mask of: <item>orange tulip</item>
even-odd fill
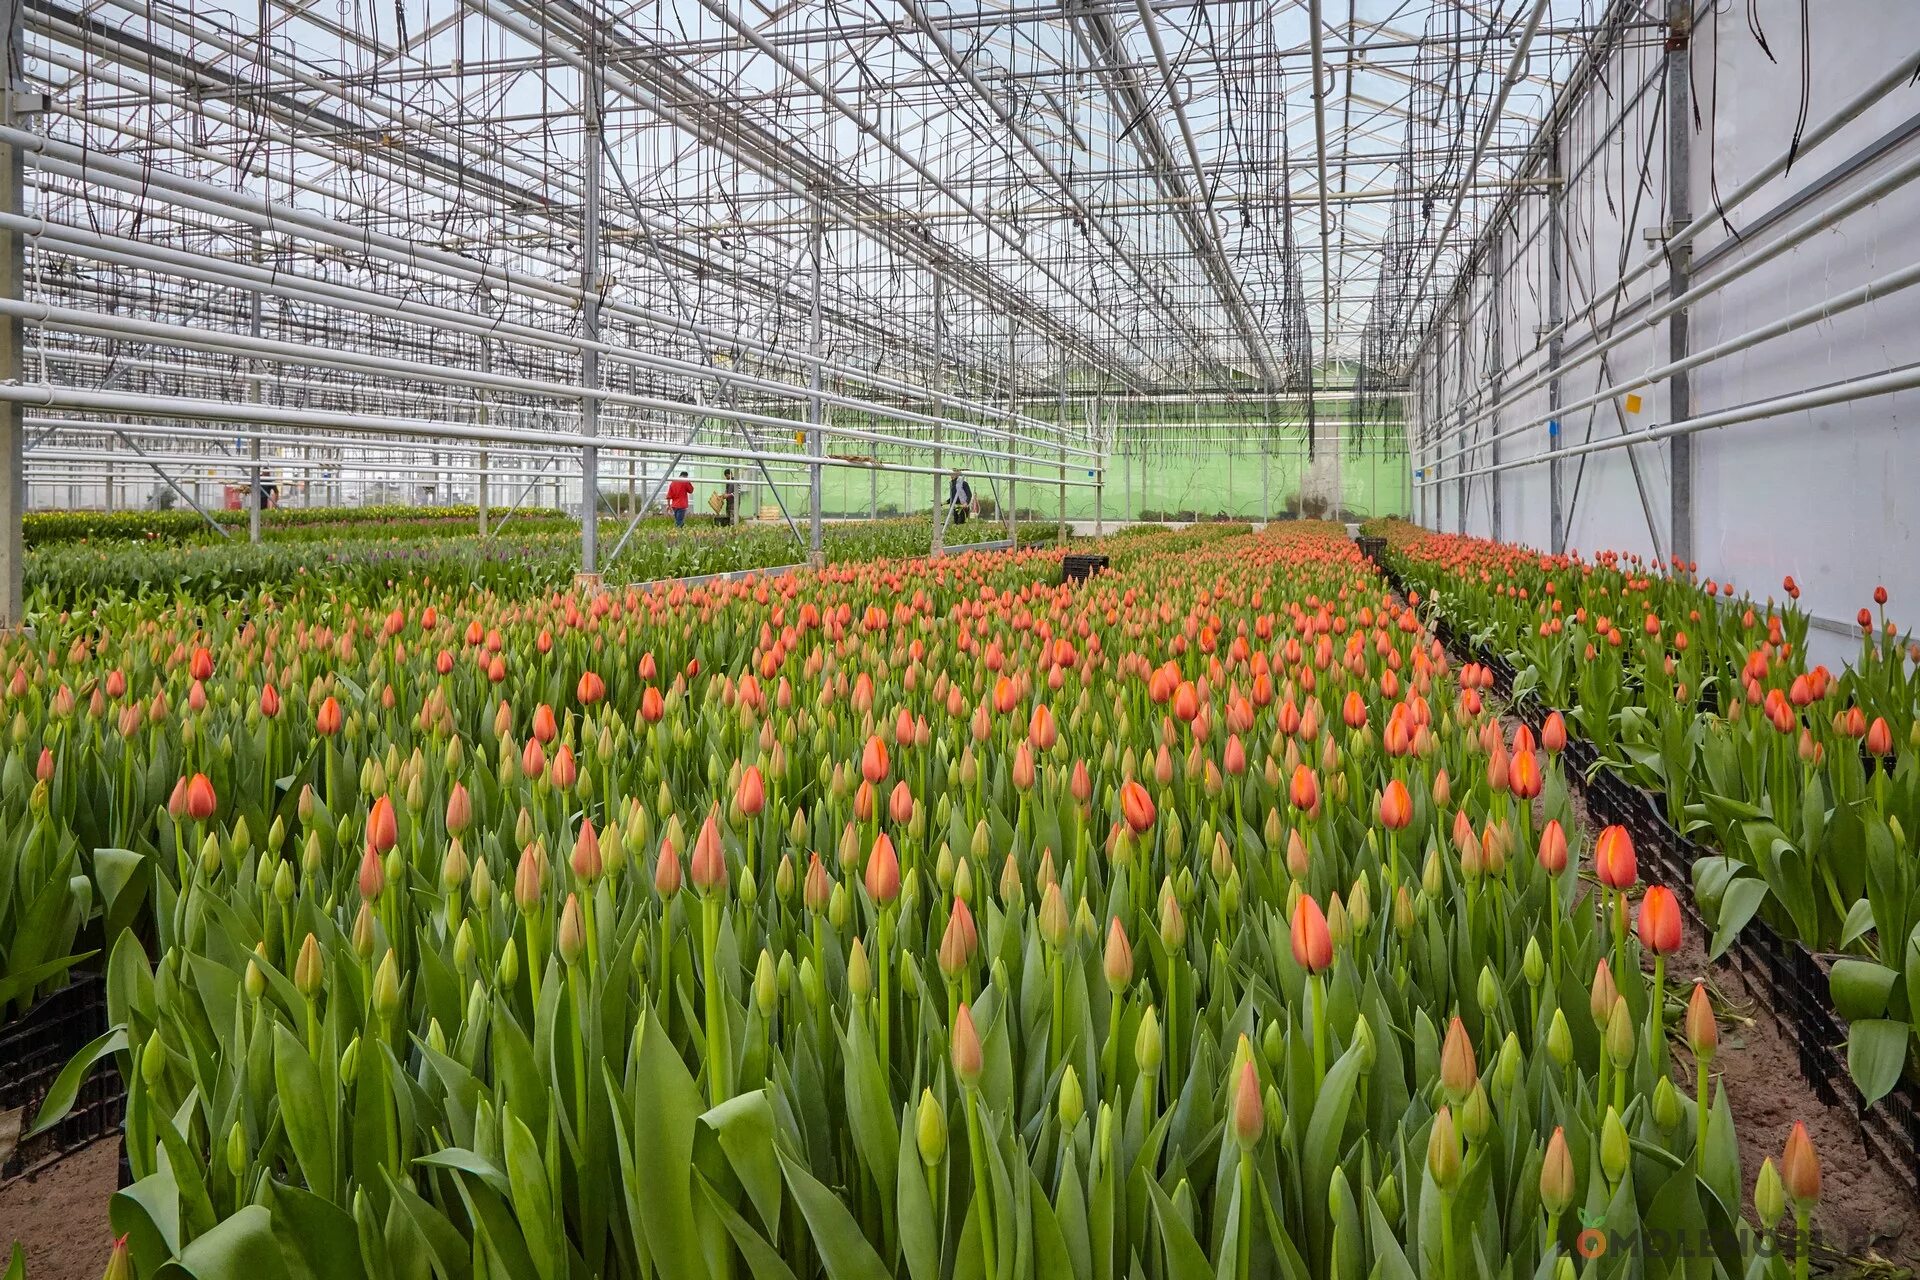
[[[1717,1021],[1703,982],[1696,981],[1689,1001],[1685,1019],[1685,1031],[1688,1042],[1696,1058],[1704,1060],[1711,1057],[1717,1050],[1718,1036]]]
[[[209,650],[202,646],[194,649],[191,656],[189,670],[193,680],[203,682],[211,678],[214,672],[214,663]]]
[[[1153,826],[1156,818],[1156,809],[1150,794],[1142,784],[1135,780],[1129,779],[1123,783],[1120,789],[1120,798],[1123,815],[1130,829],[1136,834],[1143,834]]]
[[[370,901],[379,897],[385,886],[385,872],[383,862],[379,853],[370,846],[363,852],[358,871],[358,889],[364,900]]]
[[[758,765],[749,765],[743,772],[736,793],[736,801],[742,814],[749,818],[757,817],[764,809],[766,801],[765,781]]]
[[[1103,961],[1103,972],[1110,989],[1117,994],[1125,990],[1133,977],[1133,958],[1131,946],[1118,916],[1114,916],[1111,920]]]
[[[640,716],[649,724],[658,723],[665,714],[664,700],[658,688],[650,685],[643,692],[640,704]]]
[[[696,890],[703,893],[724,889],[728,879],[728,871],[714,810],[710,809],[697,836],[690,866],[690,878]]]
[[[446,809],[445,821],[446,829],[450,835],[458,836],[466,831],[472,823],[472,805],[470,793],[460,782],[456,781],[451,788]]]
[[[548,704],[542,703],[536,709],[532,723],[534,739],[544,744],[552,741],[559,733],[554,711]]]
[[[1798,1205],[1809,1206],[1818,1201],[1821,1190],[1821,1172],[1819,1160],[1803,1122],[1795,1122],[1790,1132],[1779,1168],[1781,1178],[1786,1191]]]
[[[1317,809],[1319,802],[1319,786],[1317,776],[1311,768],[1303,763],[1296,767],[1290,780],[1289,795],[1291,804],[1297,809],[1310,812]]]
[[[321,736],[330,737],[335,735],[340,731],[343,721],[343,711],[336,697],[330,695],[325,698],[316,714],[315,724],[316,730]]]
[[[1632,837],[1625,827],[1617,824],[1603,828],[1596,841],[1594,851],[1595,874],[1602,884],[1612,889],[1623,890],[1632,886],[1637,880],[1637,867]]]
[[[977,1084],[984,1070],[983,1050],[968,1003],[958,1005],[950,1038],[950,1057],[955,1074],[963,1086],[971,1087]]]
[[[901,887],[901,872],[893,843],[886,833],[882,832],[876,838],[868,857],[864,874],[865,886],[869,895],[875,903],[884,906],[897,900]]]
[[[1637,924],[1639,936],[1644,947],[1657,954],[1668,955],[1678,951],[1682,940],[1682,924],[1679,906],[1673,892],[1662,885],[1654,885],[1647,890],[1640,904]]]
[[[1893,746],[1891,729],[1884,717],[1875,717],[1865,735],[1865,746],[1868,753],[1877,757],[1886,757],[1892,754]]]
[[[397,842],[397,818],[391,798],[383,795],[376,800],[369,814],[366,833],[368,846],[377,853],[384,855]]]
[[[1326,919],[1319,905],[1312,895],[1302,893],[1296,905],[1291,922],[1291,945],[1294,959],[1311,974],[1317,974],[1330,967],[1332,960],[1332,943]]]
[[[1381,794],[1378,803],[1378,812],[1381,825],[1391,831],[1402,830],[1410,824],[1413,816],[1413,806],[1408,788],[1399,778],[1391,780]]]
[[[1199,715],[1200,707],[1196,686],[1190,681],[1181,681],[1175,690],[1172,699],[1172,708],[1176,717],[1184,722],[1192,722]]]
[[[1479,1078],[1476,1058],[1472,1043],[1460,1018],[1456,1015],[1451,1021],[1442,1047],[1440,1075],[1443,1089],[1454,1106],[1463,1103],[1472,1092]]]
[[[876,735],[871,735],[863,748],[860,764],[862,776],[867,782],[876,786],[886,778],[890,770],[888,755],[884,742]]]
[[[259,708],[262,715],[270,719],[278,717],[281,707],[281,699],[276,688],[273,683],[269,682],[263,686],[259,698]]]
[[[1257,1074],[1250,1056],[1242,1063],[1235,1085],[1232,1106],[1232,1126],[1235,1139],[1243,1149],[1251,1148],[1260,1140],[1264,1129],[1265,1115]]]
[[[1510,762],[1508,780],[1510,792],[1518,799],[1530,800],[1540,795],[1543,788],[1543,779],[1535,754],[1530,750],[1515,753]]]
[[[654,874],[654,889],[662,899],[670,899],[678,893],[682,885],[682,873],[678,849],[671,838],[665,838],[662,842]]]
[[[1550,713],[1543,725],[1540,737],[1540,743],[1543,748],[1552,753],[1557,753],[1565,748],[1567,737],[1566,724],[1561,712],[1556,710]]]
[[[583,816],[570,859],[570,865],[576,876],[585,881],[591,882],[600,876],[604,868],[598,835],[590,818]]]
[[[1568,862],[1568,847],[1564,830],[1557,819],[1547,821],[1541,832],[1538,848],[1538,862],[1549,874],[1557,876],[1563,872]]]
[[[568,744],[562,743],[554,757],[549,774],[549,780],[557,788],[563,791],[571,790],[578,778],[578,765],[574,753]]]

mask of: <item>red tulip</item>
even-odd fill
[[[532,729],[534,740],[544,744],[552,741],[558,735],[558,727],[553,709],[548,704],[542,703],[537,706],[532,723]]]
[[[470,794],[462,783],[455,781],[450,791],[446,808],[445,821],[446,829],[450,835],[457,836],[463,833],[470,827],[472,820],[472,803]]]
[[[1893,748],[1891,729],[1884,717],[1876,717],[1869,727],[1865,735],[1865,747],[1867,752],[1877,757],[1885,757],[1892,754]]]
[[[1057,740],[1058,732],[1056,719],[1046,705],[1037,703],[1030,719],[1029,738],[1035,750],[1043,752],[1051,749]]]
[[[1172,708],[1175,716],[1183,722],[1191,722],[1199,715],[1200,707],[1196,686],[1190,681],[1182,681],[1177,685],[1172,698]]]
[[[341,729],[343,721],[343,711],[336,697],[330,695],[325,698],[316,714],[315,723],[316,730],[321,736],[330,737],[336,735]]]
[[[978,1084],[984,1069],[983,1049],[968,1004],[963,1002],[958,1006],[950,1038],[950,1055],[955,1074],[964,1087]]]
[[[682,875],[678,850],[671,837],[662,840],[654,876],[654,889],[662,899],[670,899],[678,893],[682,884]]]
[[[1251,1148],[1259,1141],[1264,1131],[1265,1111],[1262,1103],[1258,1079],[1251,1056],[1241,1063],[1234,1089],[1231,1120],[1235,1139],[1243,1149]]]
[[[562,743],[555,755],[549,773],[549,781],[561,791],[571,790],[578,778],[578,769],[576,757],[568,744]],[[537,748],[537,740],[529,744]]]
[[[590,882],[601,875],[604,866],[598,837],[591,819],[583,816],[570,859],[570,865],[576,876],[582,880]]]
[[[1543,725],[1540,737],[1540,743],[1548,752],[1557,753],[1565,748],[1567,735],[1565,720],[1560,711],[1556,710],[1550,713]]]
[[[659,722],[665,714],[664,700],[658,688],[650,685],[643,692],[640,705],[640,714],[645,721],[650,724]]]
[[[203,646],[194,648],[190,661],[189,671],[193,680],[203,682],[211,678],[214,672],[214,664],[210,651]]]
[[[1123,815],[1130,829],[1136,834],[1145,834],[1153,825],[1156,818],[1156,809],[1150,794],[1144,786],[1136,780],[1128,779],[1120,787],[1120,798]]]
[[[605,682],[597,673],[590,670],[580,676],[576,689],[577,700],[584,705],[591,705],[604,699],[606,691]]]
[[[278,717],[281,707],[281,699],[273,683],[269,682],[263,686],[259,699],[259,708],[263,716],[270,719]]]
[[[1103,961],[1103,972],[1110,989],[1116,993],[1122,992],[1131,982],[1133,975],[1133,958],[1131,946],[1118,916],[1111,918]]]
[[[371,901],[378,898],[385,888],[385,873],[383,861],[379,853],[370,846],[363,852],[358,871],[358,885],[359,891],[364,900]]]

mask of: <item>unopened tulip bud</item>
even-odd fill
[[[1786,1196],[1785,1189],[1773,1159],[1769,1157],[1764,1159],[1755,1183],[1753,1201],[1757,1219],[1763,1232],[1771,1232],[1784,1214],[1786,1206]]]
[[[1371,1073],[1377,1058],[1377,1041],[1369,1020],[1364,1013],[1356,1017],[1352,1046],[1363,1077]]]
[[[1509,1031],[1496,1055],[1492,1073],[1495,1092],[1504,1097],[1510,1093],[1517,1081],[1524,1062],[1524,1055],[1516,1033]]]
[[[1697,981],[1688,1002],[1685,1020],[1685,1033],[1694,1057],[1702,1063],[1710,1061],[1717,1049],[1718,1037],[1717,1020],[1703,983]]]
[[[1619,997],[1608,962],[1603,958],[1598,962],[1590,992],[1590,1013],[1596,1029],[1605,1031],[1615,1003]]]
[[[1600,1143],[1600,1152],[1603,1171],[1611,1184],[1618,1184],[1627,1172],[1631,1159],[1631,1145],[1629,1136],[1617,1110],[1609,1105],[1603,1122]]]
[[[1134,1056],[1136,1065],[1142,1077],[1151,1078],[1157,1076],[1162,1058],[1162,1034],[1155,1007],[1149,1004],[1140,1021],[1134,1045]]]
[[[470,920],[463,919],[455,935],[453,947],[453,957],[456,971],[464,975],[471,966],[475,946]]]
[[[519,950],[515,940],[509,937],[504,943],[501,956],[496,968],[496,975],[499,985],[511,988],[517,981],[519,974]]]
[[[359,1036],[354,1036],[342,1053],[339,1069],[339,1077],[344,1084],[351,1085],[356,1081],[361,1042]]]
[[[394,952],[389,949],[376,973],[373,992],[373,1003],[376,1013],[384,1020],[390,1021],[399,1013],[401,1002],[401,986]]]
[[[267,988],[267,980],[264,968],[259,957],[256,955],[249,958],[243,981],[244,992],[250,1000],[257,1001],[263,997]]]
[[[1682,1116],[1679,1098],[1670,1078],[1663,1075],[1656,1085],[1653,1097],[1652,1114],[1657,1126],[1664,1131],[1671,1131],[1680,1123]]]
[[[948,1135],[945,1114],[929,1088],[923,1090],[916,1114],[916,1145],[923,1164],[929,1168],[939,1166],[946,1152]]]
[[[1821,1192],[1821,1171],[1819,1159],[1803,1122],[1795,1122],[1789,1135],[1779,1167],[1780,1180],[1787,1195],[1799,1209],[1808,1208],[1819,1200]]]
[[[1057,1114],[1064,1132],[1070,1135],[1075,1129],[1085,1113],[1085,1101],[1083,1089],[1073,1066],[1069,1064],[1064,1071],[1059,1088],[1057,1102]]]
[[[754,981],[754,995],[759,1010],[763,1018],[771,1018],[777,1006],[778,994],[777,968],[770,952],[763,948],[757,962]]]
[[[1636,1038],[1632,1021],[1624,997],[1616,997],[1612,1012],[1607,1021],[1604,1037],[1605,1049],[1615,1069],[1625,1070],[1632,1066],[1636,1045]]]
[[[1490,1102],[1483,1084],[1477,1081],[1461,1109],[1459,1124],[1461,1133],[1470,1144],[1477,1144],[1486,1138],[1492,1126],[1492,1111]]]
[[[1111,991],[1117,995],[1123,992],[1131,982],[1133,974],[1133,958],[1130,944],[1119,920],[1116,915],[1111,920],[1103,963],[1104,976]]]
[[[1461,1019],[1456,1016],[1450,1022],[1441,1053],[1440,1074],[1442,1089],[1450,1103],[1456,1106],[1462,1104],[1478,1082],[1478,1069],[1473,1046]]]
[[[1576,1174],[1563,1129],[1557,1126],[1546,1148],[1541,1167],[1539,1189],[1542,1202],[1547,1211],[1557,1218],[1570,1207],[1576,1192]]]
[[[297,956],[293,975],[296,988],[304,996],[311,1000],[322,988],[325,977],[324,959],[317,939],[310,931],[305,937]]]
[[[1438,1189],[1444,1193],[1452,1192],[1457,1185],[1461,1174],[1462,1154],[1459,1136],[1450,1107],[1443,1106],[1434,1118],[1430,1131],[1427,1152],[1428,1171]]]
[[[1265,1128],[1266,1115],[1257,1073],[1252,1062],[1249,1058],[1240,1065],[1232,1098],[1230,1122],[1232,1133],[1242,1151],[1250,1150],[1260,1140]]]
[[[950,1037],[950,1058],[956,1076],[963,1086],[971,1088],[978,1084],[984,1069],[983,1048],[968,1004],[963,1002],[958,1006]]]
[[[849,951],[847,970],[849,991],[856,1000],[864,1001],[871,992],[873,984],[871,967],[863,940],[856,936]]]
[[[237,1180],[243,1178],[249,1166],[250,1156],[244,1123],[236,1118],[229,1130],[226,1146],[226,1157],[229,1174]],[[125,1273],[130,1277],[131,1271]]]
[[[1476,1000],[1483,1015],[1490,1015],[1498,1008],[1500,1001],[1500,990],[1498,982],[1489,966],[1483,964],[1476,986]]]
[[[1536,939],[1529,938],[1523,954],[1523,976],[1530,987],[1538,988],[1545,978],[1545,961]]]

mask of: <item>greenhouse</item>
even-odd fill
[[[681,0],[621,6],[586,0],[37,0],[0,7],[9,58],[0,109],[0,1209],[0,1280],[1664,1280],[1920,1274],[1920,641],[1914,634],[1920,279],[1920,7],[1897,0]]]

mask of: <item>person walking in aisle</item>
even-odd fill
[[[960,468],[954,468],[952,472],[948,501],[950,508],[951,524],[964,525],[971,510],[973,501],[973,495],[969,484],[964,477]]]
[[[689,478],[687,473],[684,469],[669,485],[667,491],[668,501],[675,527],[684,527],[691,497],[694,487]]]

